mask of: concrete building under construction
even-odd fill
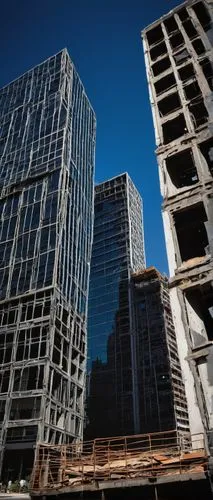
[[[213,4],[212,0],[189,0],[146,28],[143,33],[143,38],[146,66],[154,123],[161,190],[163,198],[163,218],[170,274],[170,294],[181,364],[183,372],[189,411],[189,417],[191,432],[200,432],[204,427],[210,436],[213,429],[213,260]]]
[[[36,440],[55,444],[77,442],[83,439],[85,368],[87,349],[87,336],[86,327],[88,286],[93,224],[93,187],[95,132],[95,117],[83,86],[65,49],[3,88],[0,92],[0,292],[0,422],[1,467],[4,456],[3,480],[24,478],[31,471]]]

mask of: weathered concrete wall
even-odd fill
[[[177,333],[177,341],[178,349],[180,357],[180,361],[183,374],[183,380],[185,387],[188,406],[189,419],[190,429],[192,434],[197,433],[203,432],[203,425],[197,399],[197,396],[194,379],[192,371],[187,359],[188,353],[188,344],[186,336],[185,323],[177,289],[173,288],[170,292],[171,301],[173,313],[173,319],[175,326],[175,330]]]
[[[213,336],[213,141],[213,51],[212,44],[213,22],[213,4],[211,0],[189,0],[154,23],[143,32],[143,38],[147,75],[155,132],[161,193],[163,197],[163,219],[170,275],[171,301],[181,364],[188,403],[191,432],[199,432],[204,428],[211,431],[213,425],[212,414],[213,390],[212,348]]]

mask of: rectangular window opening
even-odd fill
[[[166,164],[167,170],[171,180],[175,187],[180,188],[192,185],[198,183],[198,177],[196,169],[192,152],[190,149],[189,149],[180,153],[167,157]]]
[[[31,390],[35,390],[42,389],[43,385],[43,379],[44,369],[43,365],[39,365],[37,366],[33,366],[25,368],[22,371],[21,369],[15,370],[14,374],[14,378],[13,391],[19,391],[19,392]]]
[[[167,48],[165,42],[162,42],[150,49],[150,54],[152,61],[154,61],[159,57],[167,53]]]
[[[0,423],[2,423],[4,419],[5,410],[6,400],[0,400]]]
[[[190,84],[185,86],[184,88],[184,92],[187,99],[190,100],[191,100],[201,95],[201,90],[197,82],[195,81]]]
[[[165,116],[173,112],[181,107],[181,102],[179,96],[177,92],[176,92],[169,95],[163,99],[159,101],[158,102],[158,108],[161,116]]]
[[[196,51],[197,55],[200,55],[204,53],[205,51],[205,47],[202,41],[198,38],[199,39],[194,40],[192,43],[193,46],[195,51]]]
[[[180,115],[171,120],[169,120],[165,123],[162,125],[164,142],[166,144],[180,137],[186,133],[187,133],[187,128],[184,116],[185,115],[181,114]]]
[[[7,431],[6,442],[15,442],[32,441],[36,441],[37,434],[37,430],[38,430],[37,426],[29,426],[25,427],[13,427],[8,429]]]
[[[12,402],[10,413],[9,420],[25,420],[37,418],[39,417],[41,399],[37,397],[32,397],[30,398],[25,398],[13,399]]]
[[[152,65],[152,71],[154,76],[157,76],[165,71],[171,67],[170,57],[165,57]]]
[[[189,38],[189,39],[193,39],[194,38],[198,35],[197,31],[194,26],[191,20],[188,20],[183,23],[183,26]]]
[[[8,392],[9,386],[10,376],[10,372],[9,370],[5,370],[2,372],[0,372],[0,385],[1,393],[3,393]]]
[[[146,33],[147,39],[150,46],[154,44],[159,42],[160,41],[164,38],[163,35],[162,29],[160,24],[154,28],[150,30]]]
[[[61,355],[60,351],[56,348],[54,346],[53,352],[53,356],[52,361],[53,359],[53,363],[58,364],[56,365],[60,366],[61,359]]]
[[[189,16],[188,12],[186,8],[181,8],[183,9],[180,9],[177,13],[179,17],[182,20],[180,21],[184,21],[189,18]]]
[[[197,99],[196,99],[191,103],[189,105],[189,110],[192,117],[193,123],[195,128],[196,128],[202,125],[208,121],[208,113],[206,107],[205,107],[203,99],[199,98]]]
[[[207,232],[205,226],[205,222],[207,221],[207,217],[205,209],[203,203],[199,203],[197,204],[175,213],[173,214],[176,230],[180,253],[182,261],[186,261],[193,258],[198,257],[205,256],[207,252],[209,242],[208,241]]]
[[[178,72],[180,78],[183,82],[188,80],[189,79],[193,78],[195,75],[195,73],[194,68],[192,64],[189,64],[185,66],[184,67],[179,69]]]
[[[164,24],[166,28],[168,34],[170,34],[177,30],[178,30],[178,26],[176,21],[174,17],[172,17],[174,16],[170,17],[164,20]]]
[[[172,73],[164,77],[159,80],[154,84],[157,96],[164,92],[175,86],[176,82],[174,75]]]
[[[175,34],[169,39],[171,47],[174,49],[178,48],[179,47],[184,44],[184,39],[181,33],[179,32]]]
[[[174,55],[174,59],[177,66],[180,65],[190,57],[190,55],[185,47],[184,49],[183,49],[175,54]]]

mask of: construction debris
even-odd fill
[[[72,445],[55,446],[40,444],[37,450],[31,485],[32,492],[54,489],[60,489],[68,486],[72,488],[78,485],[87,485],[98,481],[102,481],[138,478],[148,478],[174,474],[183,474],[189,472],[205,472],[207,465],[207,454],[205,450],[203,436],[199,435],[193,436],[186,434],[181,435],[175,431],[162,433],[103,439],[97,439],[93,442],[85,442],[81,453]]]

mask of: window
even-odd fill
[[[188,12],[186,8],[183,8],[179,10],[178,11],[177,13],[178,15],[182,22],[183,21],[184,21],[189,18],[189,16]]]
[[[152,45],[158,42],[163,39],[163,34],[162,29],[160,23],[159,25],[152,29],[148,31],[147,30],[146,36],[147,34],[147,38],[149,45]]]
[[[6,400],[0,400],[0,423],[2,423],[4,419],[5,411]]]
[[[192,43],[193,46],[195,51],[198,54],[196,55],[200,55],[205,52],[205,48],[203,42],[199,38],[195,40]]]
[[[188,132],[184,116],[185,115],[181,114],[175,118],[171,120],[169,120],[162,125],[164,142],[166,144],[176,139],[177,139],[183,135]]]
[[[183,48],[185,49],[179,51],[174,54],[174,59],[177,66],[183,64],[183,62],[185,62],[190,56],[190,55],[186,48]]]
[[[18,333],[18,340],[16,354],[16,361],[39,358],[44,357],[46,353],[46,345],[47,331],[47,327],[43,327],[37,326],[39,327],[35,327],[21,330]],[[38,307],[36,305],[35,312]]]
[[[5,370],[0,372],[0,393],[7,393],[9,388],[10,374],[10,370]]]
[[[207,217],[205,209],[203,203],[199,203],[178,212],[175,212],[173,216],[175,224],[178,242],[182,261],[186,261],[195,257],[205,256],[207,252],[208,248],[208,241],[207,232],[205,226],[205,222],[207,221]]]
[[[32,441],[36,441],[37,433],[38,429],[37,426],[27,426],[25,427],[13,427],[8,429],[7,431],[6,442],[19,442],[28,441],[28,442]]]
[[[0,333],[0,364],[3,364],[10,363],[12,359],[13,346],[13,342],[14,332],[10,333],[6,333],[5,331]]]
[[[18,391],[19,392],[31,390],[35,390],[42,389],[43,387],[44,366],[42,365],[38,365],[40,366],[33,366],[21,369],[18,369],[14,371],[14,379],[13,390],[14,392]]]
[[[200,95],[201,95],[201,91],[199,86],[197,82],[195,81],[190,84],[185,86],[184,87],[184,91],[185,95],[188,100],[191,100]]]
[[[170,73],[170,74],[158,80],[154,85],[156,92],[157,96],[158,95],[168,90],[174,86],[175,84],[176,86],[176,81],[174,76],[173,73]]]
[[[168,96],[158,102],[158,108],[161,116],[165,116],[173,112],[181,107],[181,104],[179,96],[177,92],[175,93],[169,94]]]
[[[197,36],[197,31],[194,26],[191,20],[188,20],[183,23],[183,26],[190,40],[191,39],[192,39]]]
[[[153,75],[156,76],[157,76],[165,71],[171,67],[170,57],[164,57],[164,58],[153,64],[152,67]]]
[[[180,78],[183,82],[194,77],[195,73],[193,65],[191,63],[179,69],[178,72]]]
[[[167,53],[167,48],[165,42],[161,42],[161,43],[157,45],[150,49],[150,55],[153,62],[155,60],[159,57]]]
[[[175,49],[179,47],[184,44],[184,40],[182,34],[179,32],[170,37],[169,42],[170,40],[170,44],[173,49]]]
[[[175,187],[180,188],[198,183],[198,177],[197,173],[192,152],[190,149],[188,149],[180,153],[170,156],[166,157],[166,167],[169,175]]]
[[[39,418],[40,410],[41,398],[35,397],[29,397],[31,398],[26,398],[12,399],[12,401],[10,413],[9,420],[22,420],[35,419]]]
[[[170,17],[164,20],[164,24],[166,28],[168,34],[170,34],[177,30],[178,30],[178,26],[174,17],[172,17],[174,16]]]
[[[202,125],[208,121],[208,113],[206,108],[204,104],[204,100],[201,98],[195,98],[189,105],[189,109],[193,122],[195,128],[196,128]]]

